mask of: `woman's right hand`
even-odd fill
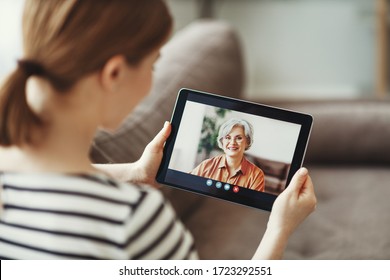
[[[300,168],[293,177],[289,185],[278,197],[274,203],[268,223],[266,231],[259,246],[254,254],[253,259],[281,259],[290,236],[298,226],[308,215],[315,210],[317,201],[314,192],[313,184],[306,168]]]
[[[268,224],[267,229],[278,231],[289,236],[307,216],[315,210],[317,201],[315,195],[312,181],[306,168],[300,168],[293,177],[289,185],[278,197],[275,201],[272,209]]]

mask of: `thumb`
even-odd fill
[[[147,148],[149,148],[151,152],[158,152],[163,148],[164,144],[169,136],[171,132],[171,126],[169,122],[167,120],[164,124],[164,126],[154,138],[147,146]]]
[[[304,185],[308,177],[308,171],[306,168],[302,167],[295,173],[288,187],[287,188],[290,192],[294,192],[299,193],[301,189]]]

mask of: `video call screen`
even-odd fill
[[[251,162],[263,170],[265,176],[266,186],[265,191],[272,193],[280,193],[285,187],[287,176],[294,153],[300,130],[300,125],[226,109],[190,101],[187,100],[169,165],[169,169],[188,174],[203,161],[214,156],[223,155],[224,151],[218,147],[217,142],[218,131],[221,124],[231,119],[245,120],[253,126],[253,142],[250,148],[246,151],[244,156]]]
[[[172,122],[173,134],[167,143],[166,152],[164,156],[165,164],[165,170],[159,179],[164,183],[184,189],[256,207],[268,200],[273,201],[286,187],[293,174],[290,172],[293,164],[295,170],[299,169],[302,162],[304,151],[297,156],[297,149],[302,132],[302,125],[299,118],[290,120],[290,115],[295,113],[270,107],[259,107],[259,105],[205,95],[190,92],[181,101],[179,97]],[[303,150],[307,149],[305,141]]]

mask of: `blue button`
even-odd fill
[[[213,182],[211,179],[208,179],[206,182],[207,187],[208,186],[212,186]]]
[[[221,182],[217,182],[216,185],[217,188],[221,188],[222,187],[222,183]]]
[[[229,184],[225,184],[224,187],[225,190],[228,191],[230,190],[230,185]]]

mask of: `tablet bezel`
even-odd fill
[[[295,173],[302,165],[310,135],[312,127],[313,119],[311,115],[303,113],[252,102],[231,98],[191,89],[184,88],[179,91],[176,102],[171,121],[172,131],[164,147],[163,158],[156,178],[157,182],[177,188],[221,199],[267,211],[271,211],[272,207],[277,195],[264,192],[259,192],[241,187],[240,194],[225,191],[214,188],[204,188],[206,178],[168,169],[174,147],[187,100],[203,104],[250,114],[301,125],[301,127],[287,179],[286,188]],[[189,178],[191,178],[191,187],[188,183]]]

